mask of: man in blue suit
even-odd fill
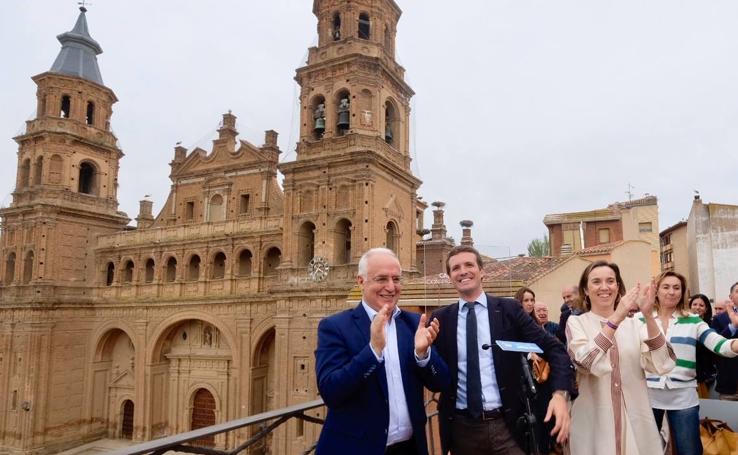
[[[717,373],[715,389],[719,394],[720,400],[738,401],[738,358],[733,358],[717,357]],[[738,311],[738,281],[730,287],[729,299],[725,304],[725,311],[715,316],[711,324],[711,328],[726,338],[736,338],[738,331],[738,317],[736,311]]]
[[[441,358],[431,347],[439,331],[439,324],[436,319],[426,326],[426,316],[402,311],[397,306],[401,289],[401,269],[398,259],[392,251],[384,248],[377,248],[367,251],[360,260],[357,281],[362,290],[362,302],[356,307],[321,320],[318,329],[318,345],[315,353],[318,388],[329,411],[317,445],[316,455],[346,454],[357,455],[427,455],[427,445],[425,433],[426,417],[423,400],[423,385],[437,392],[450,383],[448,368]]]

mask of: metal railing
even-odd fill
[[[308,402],[258,414],[154,440],[112,451],[109,455],[133,455],[146,454],[159,455],[170,451],[208,455],[235,455],[251,448],[256,448],[261,443],[278,427],[293,418],[316,424],[322,425],[325,420],[304,414],[304,412],[324,406],[323,399]],[[192,443],[224,433],[260,424],[260,429],[247,440],[231,449],[219,449],[192,444]],[[428,412],[428,407],[433,403],[437,403],[437,395],[433,394],[424,402],[428,419],[427,428],[429,454],[440,454],[438,430],[438,418],[437,411]],[[315,450],[317,442],[302,453],[308,455]]]

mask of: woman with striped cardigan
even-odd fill
[[[680,274],[670,271],[662,273],[657,279],[656,314],[660,328],[673,348],[677,358],[675,367],[670,373],[663,375],[647,374],[647,382],[651,404],[657,424],[660,428],[665,412],[669,423],[670,432],[678,454],[683,455],[699,455],[703,453],[699,432],[699,403],[696,378],[697,374],[696,349],[698,343],[720,356],[731,357],[738,355],[738,339],[728,340],[710,328],[706,322],[697,315],[689,312],[686,305],[686,279]],[[738,324],[738,314],[730,310],[731,332],[735,335]]]

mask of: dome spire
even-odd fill
[[[90,36],[85,14],[87,9],[81,1],[80,13],[72,30],[56,36],[62,47],[49,72],[79,77],[104,86],[97,62],[96,56],[103,52],[101,46]]]

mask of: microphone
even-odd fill
[[[481,346],[483,350],[489,350],[492,346],[490,344],[486,344],[486,343]]]

